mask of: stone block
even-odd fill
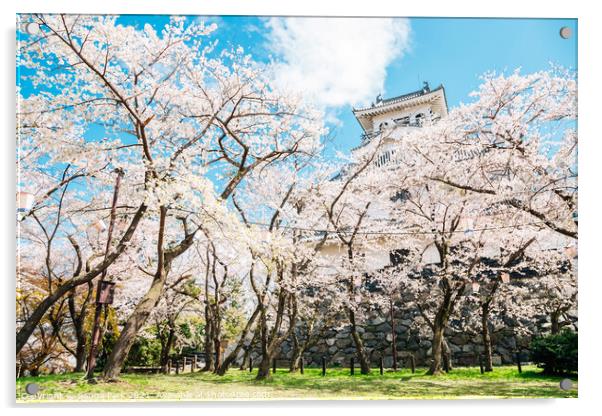
[[[379,316],[377,316],[368,323],[372,324],[370,325],[377,326],[385,322],[387,320],[383,317]]]
[[[393,364],[393,357],[391,356],[387,356],[383,357],[383,366],[386,368],[392,368]],[[398,361],[398,367],[399,365],[399,359]]]
[[[347,338],[347,339],[337,339],[334,345],[339,348],[344,348],[350,345],[351,344],[351,340]]]

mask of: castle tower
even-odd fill
[[[386,165],[392,160],[395,152],[395,141],[401,137],[408,130],[432,124],[447,116],[448,110],[444,87],[441,85],[434,89],[430,89],[428,82],[424,82],[422,89],[392,98],[384,99],[379,95],[371,106],[365,108],[353,109],[353,113],[364,131],[360,145],[353,150],[360,148],[366,144],[374,137],[382,133],[387,135],[382,148],[375,161],[375,166],[380,167]]]
[[[384,130],[400,127],[407,128],[413,128],[434,123],[448,115],[448,108],[443,84],[432,90],[426,81],[422,89],[392,98],[384,99],[379,95],[371,106],[352,110],[368,138]]]
[[[448,110],[444,87],[440,85],[432,91],[426,81],[422,89],[392,98],[384,99],[379,95],[375,103],[365,108],[353,109],[353,113],[364,131],[360,145],[351,151],[361,148],[373,138],[385,133],[384,140],[373,163],[375,169],[383,169],[395,163],[396,141],[402,138],[408,130],[418,128],[432,124],[447,116]],[[398,251],[391,251],[391,247],[384,243],[377,236],[371,248],[362,254],[371,258],[371,265],[376,269],[388,266],[395,261]],[[331,258],[333,265],[337,263],[344,252],[339,242],[335,239],[327,242],[321,247],[320,254]],[[365,216],[373,221],[387,223],[391,221],[388,210],[377,201],[373,201],[370,210]],[[341,172],[336,179],[345,174]]]

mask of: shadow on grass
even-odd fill
[[[457,368],[447,374],[435,377],[425,375],[426,369],[418,369],[413,375],[409,370],[387,371],[381,376],[378,370],[373,370],[371,374],[350,376],[349,369],[329,369],[326,376],[322,377],[320,368],[307,368],[304,374],[290,373],[285,369],[278,369],[269,380],[255,381],[256,372],[231,370],[224,376],[198,372],[175,375],[154,375],[124,374],[118,383],[101,383],[92,386],[83,380],[83,374],[72,374],[22,378],[17,380],[17,392],[23,391],[28,382],[38,382],[46,393],[70,395],[93,393],[141,393],[149,399],[164,393],[187,393],[193,395],[211,391],[224,392],[264,391],[270,393],[270,398],[372,398],[381,399],[424,398],[428,399],[445,398],[518,398],[522,397],[545,398],[577,397],[577,388],[565,392],[559,388],[560,380],[566,377],[545,375],[534,366],[525,366],[520,375],[515,367],[498,367],[492,372],[481,374],[479,368]],[[576,382],[575,376],[571,379]]]
[[[535,368],[524,370],[520,375],[516,369],[509,367],[501,367],[496,371],[480,374],[479,368],[464,368],[456,369],[447,374],[435,377],[425,375],[426,369],[421,369],[413,374],[407,370],[395,372],[389,371],[381,376],[377,370],[368,375],[350,375],[348,369],[339,369],[329,370],[326,377],[321,377],[321,369],[306,369],[305,374],[292,374],[280,369],[269,380],[255,381],[256,373],[242,372],[234,370],[222,377],[206,374],[189,374],[184,376],[218,384],[264,386],[289,391],[302,392],[304,397],[328,396],[359,397],[413,398],[462,397],[576,397],[577,389],[566,392],[559,388],[559,383],[564,377],[544,375]]]

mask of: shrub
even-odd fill
[[[535,338],[531,344],[532,359],[534,363],[543,368],[545,374],[557,374],[571,372],[576,372],[578,368],[578,338],[577,333],[570,330],[565,330],[557,334],[548,335],[543,337]]]
[[[160,362],[161,344],[156,338],[140,337],[139,335],[136,339],[129,352],[126,362],[126,366],[158,366]]]

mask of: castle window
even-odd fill
[[[409,126],[410,124],[410,118],[409,116],[405,116],[394,120],[397,125],[404,126]]]
[[[374,163],[378,167],[380,167],[390,162],[393,151],[389,150],[387,150],[379,155]]]
[[[385,129],[389,127],[389,122],[386,121],[379,124],[379,130],[381,130],[381,132],[384,128]]]
[[[422,126],[424,121],[424,117],[425,117],[423,113],[420,113],[415,116],[415,124],[419,126]]]

